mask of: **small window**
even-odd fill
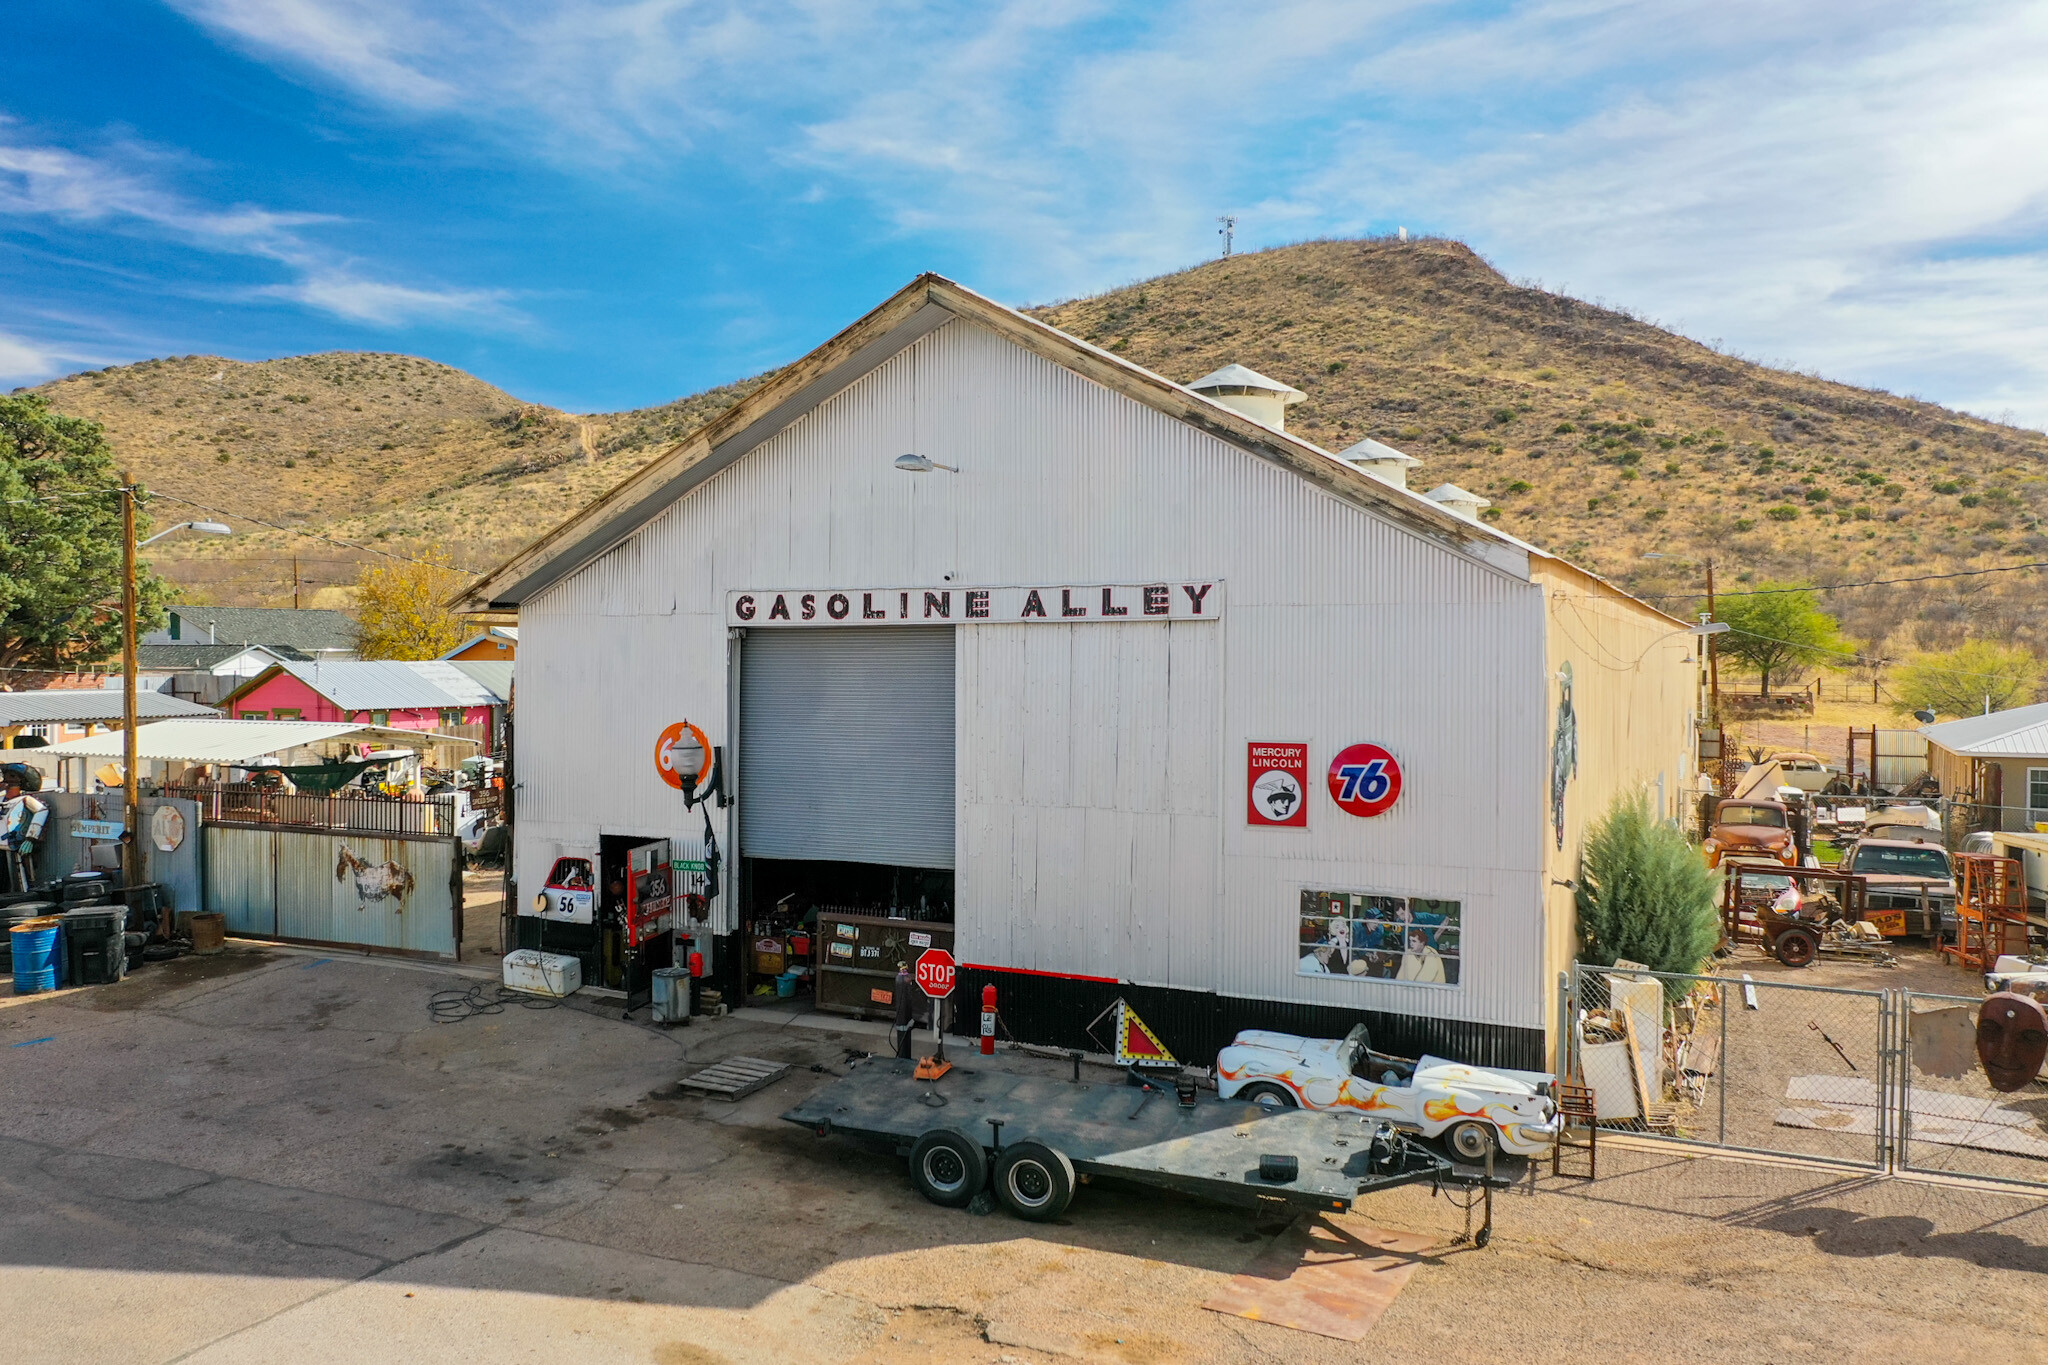
[[[439,723],[445,728],[457,726],[463,723],[463,712],[459,709],[442,708],[439,712]]]
[[[575,890],[590,890],[594,884],[590,861],[580,858],[564,857],[557,860],[547,879],[546,885],[551,888]]]
[[[2028,818],[2030,824],[2048,823],[2048,768],[2028,768]]]
[[[303,710],[295,708],[278,708],[272,714],[272,718],[278,720],[301,720]]]
[[[249,710],[243,710],[238,713],[240,718],[254,720],[264,720],[269,718],[267,711]]]
[[[371,724],[380,727],[388,727],[390,723],[390,712],[385,709],[371,712]]]

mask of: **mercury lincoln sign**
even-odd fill
[[[1221,616],[1224,586],[1220,581],[1174,580],[1149,583],[997,587],[839,588],[729,592],[726,624],[737,627],[843,626],[919,624],[1124,623],[1206,620]]]

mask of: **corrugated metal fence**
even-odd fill
[[[459,848],[452,838],[423,836],[403,837],[281,827],[257,828],[209,824],[204,831],[208,907],[224,915],[229,934],[451,958],[457,954],[460,940]]]

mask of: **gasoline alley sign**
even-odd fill
[[[1205,620],[1221,616],[1224,589],[1221,581],[1172,581],[1143,584],[1034,587],[837,589],[729,592],[726,623],[733,627],[858,626],[915,624],[1121,623]]]

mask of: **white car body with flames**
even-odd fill
[[[1280,1104],[1275,1087],[1302,1108],[1355,1112],[1434,1139],[1450,1133],[1447,1145],[1460,1158],[1477,1159],[1485,1155],[1476,1135],[1489,1128],[1500,1151],[1530,1157],[1548,1152],[1558,1138],[1559,1124],[1551,1090],[1554,1078],[1546,1073],[1480,1068],[1427,1056],[1413,1062],[1370,1052],[1362,1024],[1343,1039],[1314,1039],[1263,1030],[1243,1030],[1217,1057],[1217,1084],[1220,1097],[1261,1099]]]

